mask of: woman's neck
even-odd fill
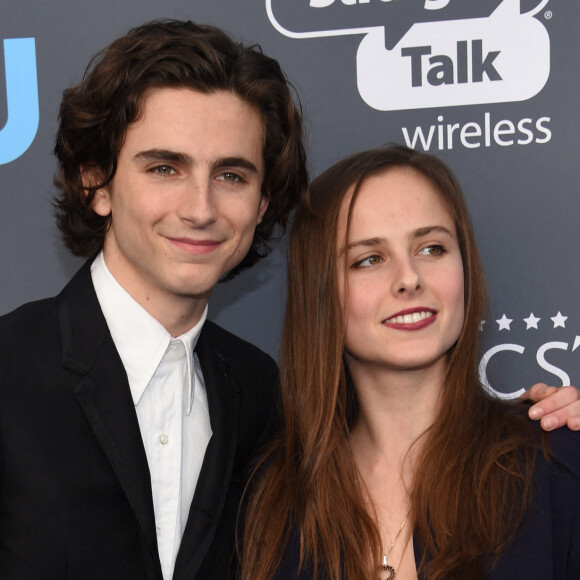
[[[446,361],[442,360],[428,368],[398,370],[359,364],[355,361],[349,361],[348,368],[358,398],[359,416],[349,436],[353,457],[369,507],[376,520],[381,538],[382,552],[401,580],[416,580],[417,574],[413,551],[412,524],[409,520],[411,506],[409,493],[412,487],[415,460],[421,445],[421,437],[431,426],[437,412],[446,370]]]
[[[444,378],[446,365],[442,361],[435,366],[427,368],[408,370],[383,369],[349,364],[349,370],[354,384],[359,406],[359,416],[351,434],[351,441],[356,458],[357,451],[367,456],[372,455],[377,460],[384,456],[390,463],[395,460],[401,461],[407,453],[411,444],[431,426],[438,410],[439,400]]]

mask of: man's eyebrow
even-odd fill
[[[170,163],[175,163],[185,165],[193,165],[193,159],[188,155],[184,153],[170,150],[158,149],[150,149],[138,153],[133,157],[139,160],[163,162]]]
[[[214,168],[223,168],[228,167],[245,169],[253,173],[258,174],[258,169],[256,165],[251,161],[245,158],[241,157],[222,157],[224,158],[219,158],[213,161],[212,164]]]

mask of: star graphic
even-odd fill
[[[538,323],[541,319],[542,318],[535,317],[533,313],[530,313],[529,317],[523,319],[526,324],[526,330],[533,328],[538,329]]]
[[[483,332],[483,327],[486,321],[484,320],[483,319],[480,323],[479,328],[480,332]]]
[[[495,321],[498,323],[499,327],[499,331],[504,330],[504,329],[509,331],[510,329],[510,325],[513,320],[514,319],[509,319],[504,313],[502,317],[502,318]]]
[[[560,327],[565,328],[565,321],[566,321],[568,317],[567,316],[563,316],[559,310],[557,314],[557,315],[551,318],[554,324],[554,328]]]

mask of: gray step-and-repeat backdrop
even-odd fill
[[[580,53],[578,46],[580,2],[555,0],[169,0],[21,1],[0,5],[0,238],[0,314],[22,303],[58,292],[81,263],[61,246],[52,215],[54,161],[51,152],[61,91],[79,80],[92,54],[132,27],[155,18],[185,18],[220,26],[242,41],[261,44],[265,53],[278,59],[301,96],[307,122],[311,173],[315,175],[344,155],[389,142],[400,142],[439,155],[454,168],[465,189],[488,275],[492,298],[490,311],[482,325],[483,354],[480,370],[483,381],[498,392],[514,392],[539,380],[557,385],[580,384],[580,235],[577,225],[579,215]],[[217,289],[210,304],[210,317],[277,357],[284,298],[284,242],[264,263]]]

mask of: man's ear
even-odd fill
[[[105,217],[111,213],[111,204],[109,188],[107,187],[102,187],[97,189],[91,204],[92,209],[100,216]],[[81,167],[81,176],[83,187],[87,190],[92,187],[94,187],[101,182],[100,177],[95,169],[85,167]]]
[[[257,222],[257,224],[260,224],[267,209],[270,201],[268,197],[266,195],[262,195],[259,204]]]

